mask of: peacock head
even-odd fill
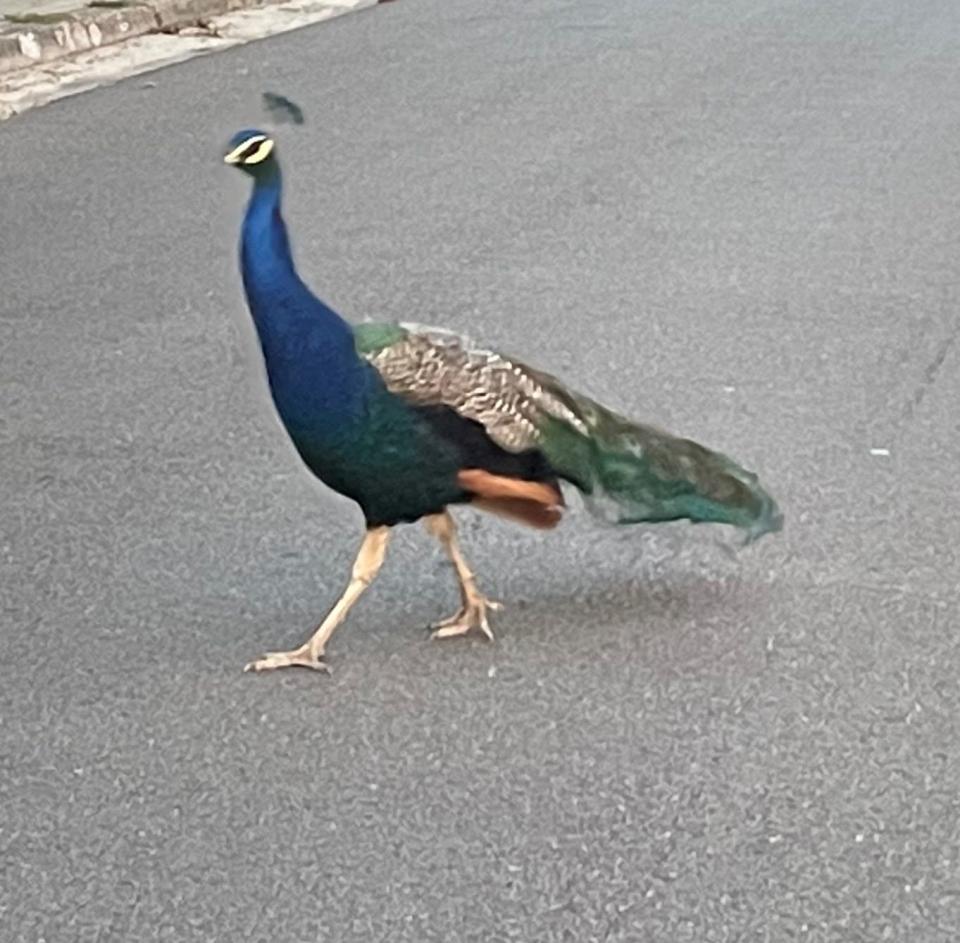
[[[253,177],[258,177],[275,169],[276,165],[274,154],[275,142],[270,136],[260,130],[245,130],[237,133],[231,138],[224,156],[224,162],[238,167]]]

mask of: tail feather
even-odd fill
[[[543,433],[543,447],[554,468],[584,493],[588,509],[596,516],[618,525],[686,519],[696,522],[726,523],[745,530],[747,543],[783,528],[783,517],[775,501],[760,484],[758,478],[726,456],[687,439],[678,438],[653,427],[636,424],[590,401],[578,397],[579,412],[587,434],[555,419]]]

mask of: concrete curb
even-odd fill
[[[23,23],[9,23],[0,32],[0,75],[31,68],[64,58],[74,54],[122,42],[151,33],[164,32],[174,33],[189,28],[204,28],[210,18],[238,11],[268,6],[281,0],[133,0],[122,5],[85,6],[49,22]]]
[[[0,122],[63,98],[193,58],[304,27],[372,7],[390,0],[135,0],[128,7],[108,9],[92,8],[90,13],[122,14],[120,20],[91,18],[84,14],[67,14],[68,26],[60,19],[50,26],[52,46],[29,47],[25,54],[19,42],[15,51],[21,66],[0,71]],[[31,34],[35,43],[37,30],[20,29],[16,35]],[[78,32],[73,26],[80,21],[85,29]],[[11,33],[0,32],[0,39]],[[109,34],[101,24],[108,24]]]

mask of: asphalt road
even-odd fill
[[[814,941],[930,943],[960,939],[960,654],[958,646],[960,134],[960,12],[954,0],[734,0],[667,5],[649,0],[408,0],[138,78],[41,109],[0,127],[0,479],[2,486],[0,685],[0,932],[4,941],[291,941]],[[409,318],[450,326],[539,364],[617,407],[725,450],[759,472],[786,512],[786,531],[735,555],[722,527],[596,530],[581,516],[547,537],[464,513],[465,548],[489,593],[508,602],[495,624],[500,640],[428,643],[424,624],[455,607],[453,575],[419,527],[402,530],[382,576],[329,648],[335,674],[242,675],[250,657],[299,642],[340,590],[361,534],[358,512],[308,479],[270,410],[240,289],[235,246],[247,183],[219,161],[230,133],[260,121],[260,89],[280,90],[306,107],[308,125],[283,131],[288,219],[302,270],[321,295],[351,318]]]

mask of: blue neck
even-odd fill
[[[366,378],[365,366],[356,352],[352,330],[342,318],[312,294],[296,272],[280,207],[281,183],[279,168],[274,161],[258,172],[242,226],[241,247],[241,270],[247,298],[262,348],[271,391],[280,416],[295,439],[335,431],[338,425],[361,410]]]

